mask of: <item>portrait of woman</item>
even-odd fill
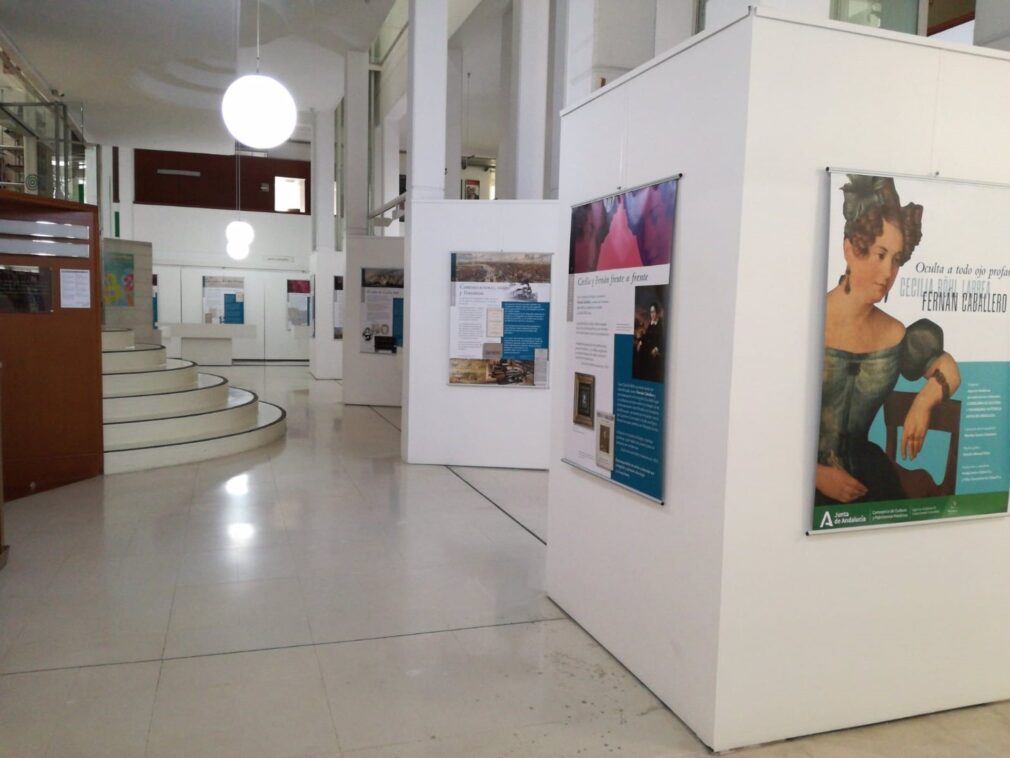
[[[826,294],[824,349],[815,505],[896,500],[908,497],[902,487],[895,464],[868,436],[871,425],[901,376],[910,381],[922,381],[903,423],[898,453],[904,460],[914,460],[923,447],[933,408],[956,392],[961,382],[958,364],[944,349],[942,329],[925,318],[906,326],[882,309],[900,268],[908,261],[922,237],[923,206],[912,203],[901,206],[893,178],[851,174],[841,190],[844,194],[843,214],[845,222],[843,248],[846,268],[837,285]]]

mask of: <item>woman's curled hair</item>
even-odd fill
[[[848,174],[849,182],[841,188],[844,195],[843,215],[846,221],[844,235],[859,255],[866,255],[873,243],[882,232],[884,220],[894,224],[903,232],[904,245],[897,262],[902,266],[909,258],[922,237],[921,224],[923,205],[910,203],[902,207],[892,177]]]

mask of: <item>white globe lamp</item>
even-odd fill
[[[248,257],[250,250],[248,245],[244,245],[234,242],[228,242],[226,246],[226,252],[233,260],[243,260]]]
[[[292,96],[282,84],[271,77],[257,73],[240,77],[227,88],[222,101],[222,113],[225,124],[232,136],[242,144],[258,149],[267,149],[275,147],[287,141],[293,132],[297,121],[297,110]]]
[[[241,246],[249,247],[255,238],[255,233],[253,227],[248,222],[235,220],[229,223],[226,228],[226,241],[233,242]]]

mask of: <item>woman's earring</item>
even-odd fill
[[[845,294],[850,294],[851,290],[850,281],[850,270],[848,266],[845,273],[845,281],[844,290]]]

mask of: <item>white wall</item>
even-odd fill
[[[302,271],[278,271],[240,268],[236,267],[222,268],[165,265],[155,264],[153,272],[158,275],[159,324],[184,323],[201,323],[203,319],[203,299],[202,277],[207,276],[243,277],[245,287],[244,323],[257,325],[256,338],[233,339],[233,354],[236,359],[263,360],[306,360],[309,356],[309,338],[306,328],[287,328],[287,279],[309,279],[309,273]],[[165,339],[168,353],[171,357],[180,357],[179,338]]]
[[[411,236],[407,242],[406,283],[408,288],[405,333],[407,372],[404,383],[403,454],[407,462],[546,469],[549,458],[549,430],[552,389],[544,390],[509,387],[470,387],[448,385],[449,358],[450,252],[553,252],[552,279],[551,358],[558,354],[555,349],[564,314],[563,285],[567,278],[567,257],[562,252],[559,204],[555,201],[415,201],[412,206]]]
[[[1010,54],[936,44],[902,35],[869,33],[856,26],[843,31],[761,17],[755,18],[744,205],[736,309],[727,474],[716,747],[724,747],[885,720],[1010,697],[1010,658],[1005,649],[1010,624],[1010,519],[935,524],[810,538],[803,535],[810,522],[819,405],[828,195],[824,166],[1010,183],[1010,153],[1007,149],[1010,99],[991,96],[1010,87]],[[837,61],[858,61],[859,71],[888,73],[872,77],[873,87]],[[859,114],[887,114],[872,130],[852,108],[857,101]]]
[[[404,350],[392,354],[360,353],[360,340],[361,272],[362,268],[402,268],[404,259],[404,239],[395,237],[348,236],[347,241],[345,288],[345,319],[343,349],[343,399],[345,404],[388,406],[400,406],[402,401]],[[406,329],[410,318],[405,311]]]
[[[564,348],[555,348],[552,380],[557,396],[553,409],[549,488],[547,586],[550,596],[660,697],[709,745],[714,738],[724,499],[735,289],[733,274],[739,250],[739,223],[748,93],[749,34],[745,23],[736,23],[701,42],[686,43],[562,116],[560,203],[564,207],[684,172],[677,198],[672,276],[671,343],[673,359],[668,370],[665,479],[667,504],[663,507],[561,462],[566,434],[571,425],[571,371]],[[572,337],[564,322],[551,338],[558,347]],[[569,232],[569,215],[564,212],[563,232]]]
[[[135,204],[132,208],[134,238],[152,242],[155,264],[166,264],[210,266],[219,265],[228,266],[234,263],[225,252],[225,226],[238,217],[235,211]],[[311,232],[311,216],[274,213],[243,212],[240,217],[253,225],[256,236],[248,258],[241,262],[243,267],[290,270],[308,270],[309,255],[312,249]]]

